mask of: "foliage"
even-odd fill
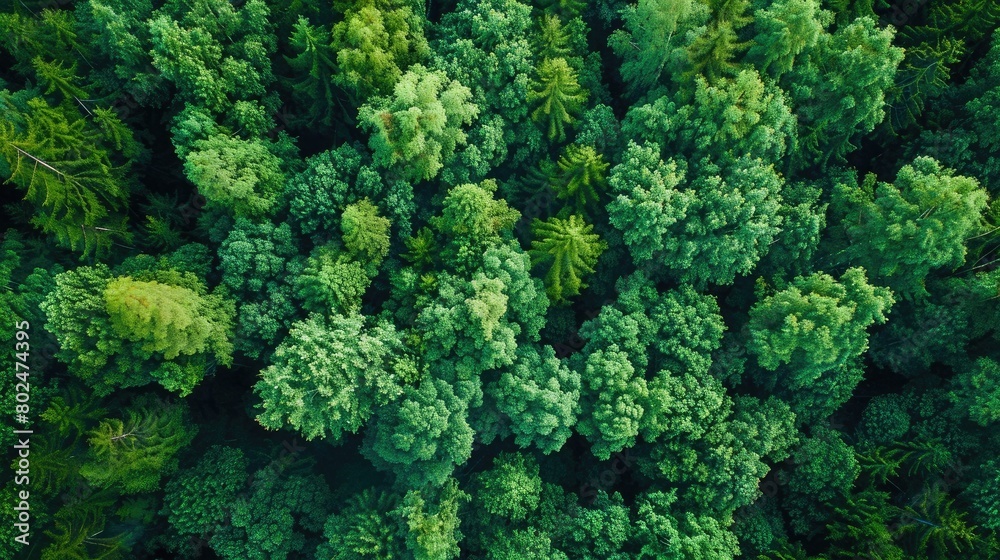
[[[549,139],[561,141],[566,137],[565,131],[566,125],[572,124],[587,98],[588,92],[580,87],[575,71],[570,67],[564,58],[544,59],[536,68],[537,80],[533,81],[528,96],[528,102],[536,106],[531,114],[532,119],[543,124]]]
[[[37,210],[30,221],[44,232],[54,235],[58,244],[85,254],[106,253],[115,242],[130,239],[122,212],[128,200],[130,184],[126,176],[128,165],[113,161],[114,153],[100,130],[67,105],[53,107],[37,96],[22,103],[6,95],[0,95],[0,104],[8,117],[0,128],[0,150],[7,169],[3,174],[6,180],[26,192],[24,198]]]
[[[378,406],[389,403],[403,393],[401,376],[405,376],[406,357],[402,353],[402,344],[392,326],[381,323],[367,328],[361,315],[346,316],[334,315],[329,321],[318,315],[311,315],[307,320],[295,324],[275,353],[272,365],[263,371],[254,391],[262,398],[261,412],[256,419],[265,427],[274,430],[288,425],[299,431],[309,440],[321,437],[337,442],[345,433],[356,433]]]
[[[965,240],[977,232],[987,201],[987,195],[973,178],[958,176],[931,158],[922,157],[901,168],[893,183],[877,183],[867,178],[860,189],[842,185],[837,188],[833,206],[843,217],[843,227],[850,244],[845,250],[846,257],[865,266],[874,278],[880,280],[904,297],[913,298],[927,294],[924,283],[931,270],[943,267],[956,268],[964,262],[966,254]]]
[[[593,226],[585,223],[579,215],[571,215],[568,219],[551,218],[545,222],[537,220],[532,224],[532,234],[537,238],[532,241],[532,248],[529,252],[534,265],[548,265],[549,269],[545,277],[547,294],[554,303],[564,303],[568,297],[579,295],[581,289],[586,288],[586,284],[582,283],[583,276],[594,272],[593,268],[606,246],[597,234],[592,233]]]
[[[0,382],[0,446],[17,450],[0,496],[0,560],[123,558],[520,560],[1000,558],[998,448],[1000,300],[1000,4],[989,0],[444,0],[20,0],[0,5],[0,179],[10,187],[1,210],[10,229],[0,242],[0,330],[9,372]]]
[[[198,427],[191,427],[186,408],[183,404],[171,404],[144,397],[137,399],[124,413],[124,419],[110,418],[101,421],[96,428],[88,432],[88,460],[80,467],[80,474],[97,487],[112,487],[124,494],[147,492],[159,488],[162,477],[172,474],[178,467],[177,453],[192,442]]]
[[[233,305],[219,292],[209,293],[203,282],[191,273],[162,268],[141,269],[134,275],[114,276],[105,265],[81,267],[56,276],[56,286],[41,305],[48,319],[47,328],[60,342],[59,358],[72,366],[74,375],[82,379],[100,395],[106,395],[116,388],[138,386],[157,381],[169,390],[187,395],[206,373],[210,360],[223,364],[231,364]]]
[[[374,98],[359,109],[359,125],[371,133],[369,141],[376,163],[384,167],[396,167],[404,178],[414,181],[431,179],[436,176],[444,165],[452,158],[457,147],[466,144],[466,135],[462,127],[471,124],[480,110],[471,101],[471,91],[456,80],[450,80],[445,72],[430,70],[416,63],[398,80],[391,96]]]

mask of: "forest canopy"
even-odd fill
[[[5,231],[0,243],[3,445],[11,461],[0,480],[0,559],[525,560],[995,560],[1000,554],[1000,3],[986,0],[156,0],[23,0],[0,3],[0,175]]]

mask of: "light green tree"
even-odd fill
[[[373,276],[384,258],[388,255],[390,242],[390,220],[379,215],[378,209],[369,199],[365,198],[356,203],[346,206],[341,219],[341,228],[345,248],[364,265],[369,274]]]
[[[526,100],[535,107],[531,114],[532,119],[545,127],[549,139],[562,141],[566,138],[565,127],[574,122],[588,96],[588,92],[579,85],[576,73],[562,57],[553,59],[545,59],[536,67],[537,79],[533,80]]]
[[[166,403],[151,397],[140,397],[124,411],[124,419],[110,418],[101,421],[97,427],[88,433],[88,454],[86,462],[80,467],[80,474],[92,484],[105,488],[112,487],[125,494],[155,491],[159,488],[161,479],[173,473],[178,467],[177,453],[192,441],[198,430],[197,426],[190,421],[185,405],[178,403]]]
[[[241,217],[258,218],[270,212],[276,198],[281,193],[285,178],[280,165],[280,161],[262,142],[245,140],[227,135],[215,135],[207,139],[196,141],[185,159],[184,167],[186,175],[212,205]]]
[[[409,65],[421,62],[429,55],[428,45],[423,33],[424,18],[414,10],[414,4],[399,0],[367,0],[351,4],[343,19],[334,26],[331,35],[331,47],[336,53],[337,73],[334,80],[362,101],[373,95],[389,95]]]
[[[574,214],[565,219],[554,217],[544,221],[536,219],[532,225],[532,247],[529,252],[534,266],[548,267],[545,275],[546,293],[555,304],[566,304],[569,298],[579,295],[581,289],[586,288],[584,277],[594,272],[594,266],[607,245],[580,216]]]
[[[606,175],[609,165],[601,154],[596,151],[593,146],[583,146],[576,144],[569,144],[557,162],[557,170],[551,181],[551,186],[559,199],[567,201],[576,213],[586,216],[593,213],[599,206],[599,199],[607,184]]]
[[[369,145],[373,151],[376,163],[384,167],[397,167],[404,178],[412,180],[432,179],[454,155],[456,148],[466,143],[466,135],[462,127],[471,124],[480,111],[472,102],[470,90],[455,80],[450,80],[445,72],[430,70],[419,64],[414,64],[398,81],[391,96],[373,98],[359,110],[359,125],[370,133]]]

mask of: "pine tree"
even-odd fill
[[[567,304],[569,298],[578,295],[586,285],[583,281],[584,277],[594,272],[594,265],[607,246],[598,234],[592,233],[593,226],[586,223],[579,215],[572,215],[565,219],[554,217],[544,221],[536,219],[532,225],[532,247],[529,252],[534,266],[548,267],[545,276],[546,292],[552,301],[558,304]]]
[[[544,59],[537,68],[537,80],[533,80],[531,89],[528,93],[528,102],[537,105],[531,114],[532,119],[543,124],[550,140],[563,141],[566,137],[565,126],[574,122],[588,96],[588,92],[579,85],[576,73],[563,57],[554,59]]]
[[[536,48],[539,57],[543,59],[562,58],[566,58],[570,56],[571,52],[569,48],[569,37],[566,30],[558,16],[550,14],[544,14],[539,21],[539,34],[536,41]]]
[[[305,121],[310,124],[321,123],[326,126],[332,126],[337,101],[333,78],[336,69],[335,54],[330,45],[330,33],[320,27],[310,25],[309,20],[301,15],[294,26],[293,33],[289,40],[292,50],[296,53],[294,57],[285,57],[288,64],[295,73],[293,77],[286,80],[292,90],[292,95],[302,106],[307,107],[309,117]]]
[[[577,144],[572,144],[567,147],[557,163],[558,171],[552,179],[551,184],[558,198],[566,201],[571,204],[574,211],[584,216],[594,212],[599,205],[599,197],[607,185],[605,175],[609,166],[602,154],[597,153],[593,146],[581,146]]]
[[[45,232],[54,235],[59,244],[86,254],[106,252],[116,240],[128,240],[130,236],[125,227],[125,217],[118,213],[126,205],[129,190],[125,177],[126,168],[112,163],[109,152],[101,146],[99,134],[88,122],[66,106],[52,107],[38,97],[28,101],[23,111],[11,106],[10,98],[0,98],[0,102],[9,112],[11,118],[0,124],[0,151],[10,171],[7,181],[25,190],[25,200],[36,207],[36,215],[31,221]]]
[[[124,495],[158,490],[162,478],[173,473],[178,467],[177,453],[192,441],[198,430],[197,426],[190,421],[185,405],[165,403],[153,397],[143,396],[136,400],[124,413],[124,419],[110,418],[104,420],[94,429],[89,432],[88,460],[79,471],[91,483],[104,488],[114,487]]]

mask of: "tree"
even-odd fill
[[[534,121],[542,123],[546,129],[549,140],[563,141],[565,137],[565,126],[574,122],[576,116],[582,109],[589,94],[578,85],[576,73],[562,57],[553,59],[544,59],[538,66],[536,71],[538,78],[532,82],[527,101],[536,106],[530,115]]]
[[[220,313],[223,309],[215,310],[194,291],[188,288],[166,284],[155,281],[139,281],[126,276],[116,278],[110,281],[104,291],[104,298],[111,325],[118,335],[128,341],[140,345],[141,350],[148,353],[162,353],[165,360],[173,360],[182,354],[191,355],[210,351],[223,363],[231,363],[231,316]]]
[[[504,369],[496,382],[487,385],[485,391],[496,403],[497,409],[511,419],[511,430],[515,436],[515,443],[525,448],[534,443],[543,453],[551,453],[560,449],[572,434],[571,429],[576,422],[579,409],[578,402],[580,395],[580,375],[575,371],[570,369],[556,357],[553,349],[548,346],[538,347],[522,344],[516,349],[517,357],[514,364]]]
[[[399,483],[410,488],[418,488],[426,484],[443,485],[456,466],[468,460],[471,455],[473,433],[467,422],[467,404],[457,397],[449,384],[439,379],[426,378],[417,385],[404,385],[402,396],[378,410],[368,428],[361,453],[379,469],[394,472]]]
[[[857,428],[858,448],[874,447],[881,445],[890,445],[900,440],[908,431],[910,427],[910,419],[905,407],[905,402],[899,394],[889,394],[876,396],[870,400],[863,413]]]
[[[441,215],[431,218],[430,223],[447,241],[447,245],[442,248],[441,260],[445,263],[465,263],[465,261],[478,262],[483,252],[488,248],[510,238],[510,232],[520,217],[519,211],[509,207],[505,200],[493,198],[498,185],[492,180],[487,180],[477,185],[471,184],[460,185],[450,189],[444,201]]]
[[[843,218],[841,222],[849,244],[843,251],[849,262],[862,265],[876,278],[904,297],[910,299],[926,296],[925,280],[933,269],[944,267],[956,268],[964,262],[966,253],[965,240],[975,234],[980,226],[988,195],[973,178],[955,175],[954,171],[943,167],[933,158],[920,157],[900,169],[893,183],[875,183],[873,177],[865,180],[860,189],[841,184],[835,191],[833,207]]]
[[[319,26],[313,26],[306,17],[300,15],[294,26],[289,42],[295,57],[283,57],[296,75],[285,80],[291,88],[293,97],[300,105],[308,108],[308,117],[305,122],[309,124],[321,123],[326,126],[332,126],[336,106],[339,101],[334,86],[333,75],[336,69],[335,53],[330,44],[330,32]]]
[[[792,454],[793,467],[788,475],[788,495],[785,499],[785,503],[792,516],[791,527],[799,534],[809,534],[812,525],[827,519],[831,509],[847,496],[860,472],[860,467],[853,451],[838,432],[824,427],[813,428],[812,437],[805,438],[802,443]]]
[[[473,500],[480,515],[496,517],[512,521],[526,520],[539,506],[542,481],[539,477],[539,466],[531,456],[520,453],[502,453],[495,458],[491,469],[475,475]]]
[[[579,295],[581,289],[586,288],[583,277],[594,272],[594,266],[607,245],[601,240],[600,236],[592,232],[593,226],[586,223],[579,215],[570,215],[566,220],[554,217],[543,222],[537,219],[532,223],[532,248],[529,252],[533,266],[547,266],[548,270],[545,276],[546,292],[554,303],[562,304],[567,302],[567,298]]]
[[[388,404],[403,393],[403,385],[415,371],[415,367],[402,352],[402,344],[392,325],[379,323],[366,328],[364,318],[359,315],[344,316],[336,315],[327,320],[318,315],[312,315],[305,321],[296,323],[274,354],[271,365],[262,372],[254,390],[262,399],[257,420],[267,429],[278,429],[289,426],[303,434],[307,440],[319,437],[335,442],[340,440],[345,433],[356,433],[379,407]]]
[[[839,161],[856,147],[855,143],[860,135],[872,131],[884,117],[885,94],[893,84],[897,68],[903,58],[903,49],[893,46],[894,28],[879,28],[873,17],[861,17],[829,34],[822,35],[814,48],[804,51],[804,59],[782,77],[782,84],[789,95],[799,122],[801,148],[794,156],[796,168],[802,169],[812,165],[825,165],[832,160]]]
[[[544,14],[539,21],[539,33],[535,43],[535,47],[539,57],[543,59],[550,58],[566,58],[572,55],[569,46],[569,37],[566,30],[558,16],[550,14]]]
[[[685,218],[688,208],[693,202],[693,195],[679,188],[684,176],[673,161],[665,162],[660,159],[660,146],[647,143],[642,146],[631,141],[619,164],[613,168],[609,180],[610,191],[615,198],[606,206],[610,223],[620,231],[634,259],[645,261],[653,259],[655,253],[663,250],[674,225]]]
[[[328,540],[317,549],[317,556],[334,560],[348,560],[356,558],[369,558],[373,560],[391,560],[402,557],[404,546],[396,510],[400,504],[400,495],[372,488],[367,488],[350,496],[342,509],[328,518],[324,527],[324,537]]]
[[[749,42],[739,42],[738,26],[729,21],[715,21],[704,30],[689,46],[687,50],[690,66],[689,75],[703,77],[710,82],[714,82],[738,72],[738,66],[733,61],[738,52],[745,50],[749,46]],[[744,0],[740,2],[745,6],[749,3]]]
[[[218,248],[219,266],[223,283],[239,302],[235,341],[235,349],[252,358],[260,357],[276,346],[291,324],[299,318],[300,310],[296,304],[291,282],[302,273],[306,262],[287,222],[277,226],[268,221],[256,223],[244,218],[238,218]]]
[[[240,217],[259,218],[270,212],[276,198],[281,193],[284,178],[278,158],[269,152],[266,146],[258,141],[248,141],[225,135],[217,135],[195,142],[185,160],[185,171],[187,176],[211,204]]]
[[[786,153],[797,151],[797,125],[788,95],[772,81],[764,79],[753,69],[744,69],[732,76],[711,81],[701,76],[694,78],[693,93],[682,91],[674,95],[664,95],[651,102],[632,106],[626,115],[623,130],[638,139],[661,145],[667,152],[684,154],[696,164],[707,158],[721,165],[727,165],[744,157],[763,160],[764,164],[778,164]]]
[[[72,366],[72,371],[103,397],[115,389],[145,385],[155,380],[168,389],[185,397],[201,380],[212,363],[231,364],[233,304],[220,293],[209,293],[203,282],[191,273],[161,267],[153,259],[153,269],[139,266],[128,275],[113,277],[107,266],[83,267],[57,275],[55,288],[41,305],[48,318],[47,328],[60,342],[59,358]]]
[[[86,57],[92,67],[91,78],[100,93],[124,91],[141,106],[160,106],[165,100],[167,83],[151,64],[151,36],[148,21],[154,10],[153,3],[148,1],[131,2],[119,0],[98,0],[81,6],[72,13],[76,21],[75,30],[76,38],[88,46]],[[69,48],[65,52],[74,52]]]
[[[575,212],[585,216],[592,213],[598,205],[600,195],[606,186],[605,175],[609,166],[602,155],[598,153],[592,146],[583,146],[576,144],[568,145],[557,162],[558,171],[552,179],[551,184],[558,198],[567,201],[572,207]]]
[[[677,499],[675,493],[649,492],[640,496],[637,510],[636,539],[643,544],[638,558],[656,558],[676,560],[685,559],[721,560],[734,558],[738,554],[739,549],[736,537],[726,529],[720,521],[708,516],[697,516],[690,512],[674,512],[671,507]]]
[[[919,497],[912,506],[906,508],[910,520],[899,528],[900,534],[909,545],[908,549],[912,554],[930,557],[943,557],[974,550],[980,545],[980,538],[975,527],[964,520],[968,513],[957,510],[955,501],[949,498],[946,492],[939,488],[928,488]]]
[[[759,71],[776,79],[793,69],[797,60],[803,53],[816,46],[833,19],[833,14],[821,8],[821,3],[817,0],[782,0],[755,11],[753,26],[756,33],[751,47],[747,54],[747,59],[755,64]]]
[[[794,395],[799,392],[802,399],[813,389],[829,384],[841,387],[836,393],[828,388],[825,394],[816,394],[822,404],[798,400],[793,408],[797,414],[809,413],[821,416],[820,411],[831,412],[850,396],[850,389],[843,389],[860,381],[860,371],[856,376],[851,373],[857,366],[853,362],[868,348],[868,326],[886,321],[886,315],[894,300],[889,289],[869,285],[862,268],[851,268],[838,281],[823,272],[796,278],[784,289],[757,302],[750,310],[750,337],[748,347],[763,370],[757,373],[757,379],[763,386],[781,395]]]
[[[459,489],[457,481],[451,477],[439,488],[429,492],[425,490],[409,490],[396,510],[405,524],[407,549],[415,560],[447,560],[458,557],[460,553],[458,542],[463,538],[459,528],[461,521],[458,512],[462,503],[469,500],[469,496]]]
[[[620,71],[628,86],[629,94],[634,98],[655,90],[665,69],[669,69],[677,64],[678,54],[683,52],[684,34],[707,17],[707,6],[691,0],[640,0],[635,4],[628,5],[622,10],[623,28],[614,30],[608,40],[609,47],[623,60]]]
[[[469,148],[455,161],[456,170],[447,169],[450,183],[455,184],[479,181],[492,169],[509,160],[512,165],[525,165],[538,160],[544,148],[544,138],[529,116],[530,106],[524,102],[531,86],[531,77],[535,64],[535,55],[530,40],[534,27],[531,5],[517,0],[460,0],[453,9],[442,15],[432,42],[434,67],[443,69],[454,79],[469,87],[482,117],[469,128]]]
[[[209,537],[208,543],[216,554],[226,560],[248,559],[253,560],[285,559],[297,553],[301,554],[314,535],[322,532],[324,522],[329,514],[329,489],[324,479],[314,474],[283,473],[281,469],[267,466],[256,471],[236,500],[227,505],[229,523],[222,526]]]
[[[380,216],[377,207],[365,198],[354,204],[348,205],[345,209],[341,219],[341,228],[344,244],[347,250],[363,264],[370,275],[374,276],[383,259],[388,255],[390,242],[389,236],[390,222],[387,218]]]
[[[364,2],[353,4],[344,14],[344,19],[334,26],[331,35],[331,48],[336,52],[337,72],[334,78],[337,83],[354,94],[357,99],[365,100],[374,95],[389,95],[406,70],[412,64],[421,62],[429,55],[429,47],[423,33],[423,18],[407,2],[396,0],[368,0]]]
[[[613,344],[604,350],[597,350],[588,356],[585,367],[581,374],[585,389],[581,396],[581,415],[577,424],[577,431],[592,443],[592,454],[605,461],[614,453],[634,445],[640,429],[640,421],[644,412],[643,404],[649,396],[645,380],[641,375],[637,375],[626,354],[619,349],[617,345]]]
[[[265,134],[274,126],[270,116],[279,108],[277,96],[267,90],[274,80],[269,56],[276,51],[277,42],[272,30],[270,9],[263,0],[249,0],[239,7],[213,0],[197,0],[193,2],[170,0],[152,14],[147,23],[151,37],[152,64],[165,79],[173,83],[177,90],[177,100],[202,108],[214,116],[225,115],[227,123],[234,129],[245,129],[251,136]]]
[[[998,405],[1000,401],[1000,364],[992,358],[980,358],[973,364],[967,365],[952,381],[952,389],[949,393],[949,397],[957,406],[967,411],[971,419],[985,427],[1000,420],[1000,409]]]
[[[471,101],[471,91],[456,80],[450,80],[445,72],[430,70],[419,64],[413,64],[397,83],[391,97],[375,97],[359,109],[359,125],[370,133],[369,145],[373,151],[376,163],[383,167],[396,167],[404,178],[415,181],[433,178],[454,155],[456,148],[465,144],[466,136],[462,126],[471,124],[480,111]]]
[[[367,198],[386,214],[395,230],[401,235],[409,235],[411,216],[414,210],[412,186],[406,181],[383,178],[383,173],[372,164],[371,158],[356,147],[348,144],[343,144],[337,148],[325,151],[307,159],[305,169],[289,179],[285,187],[285,197],[288,206],[289,220],[296,231],[308,237],[317,245],[323,245],[335,238],[334,233],[341,230],[342,215],[348,206]]]
[[[970,500],[972,505],[972,511],[983,527],[992,530],[997,530],[1000,525],[1000,493],[997,493],[997,489],[1000,485],[1000,462],[995,459],[989,459],[978,467],[978,476],[969,485],[962,496]]]
[[[31,220],[35,226],[55,236],[58,244],[87,255],[94,253],[105,254],[116,241],[130,239],[122,212],[127,202],[130,188],[126,176],[128,164],[120,165],[112,161],[112,151],[105,146],[100,131],[66,105],[52,107],[40,98],[33,98],[23,104],[5,95],[0,97],[0,103],[10,117],[0,127],[0,151],[6,166],[2,173],[6,180],[25,191],[25,200],[35,207],[37,213]]]
[[[612,170],[611,185],[618,198],[608,206],[611,223],[622,231],[635,265],[648,266],[650,260],[664,265],[651,270],[657,277],[668,271],[682,281],[701,286],[711,283],[723,285],[731,284],[738,275],[751,271],[779,231],[781,217],[778,213],[782,180],[772,166],[747,158],[740,158],[732,166],[721,167],[708,162],[702,163],[687,192],[679,193],[672,188],[680,182],[673,166],[659,161],[654,148],[633,146],[627,152],[626,159]],[[656,228],[638,231],[632,229],[652,223]]]
[[[93,430],[88,433],[88,460],[80,467],[80,474],[94,485],[105,488],[112,487],[125,494],[155,491],[159,488],[161,479],[177,470],[178,464],[177,453],[191,443],[199,428],[191,423],[185,405],[165,403],[150,397],[139,397],[124,412],[124,420],[113,418],[105,419]]]
[[[893,302],[891,291],[869,285],[862,268],[851,268],[837,282],[832,276],[821,273],[796,278],[789,287],[755,304],[750,312],[751,350],[757,355],[758,363],[767,370],[775,371],[784,363],[794,372],[793,385],[802,385],[814,380],[823,372],[845,364],[850,359],[861,354],[867,347],[867,328],[874,323],[886,321],[886,313]]]
[[[362,308],[362,299],[371,284],[370,265],[368,271],[363,264],[330,246],[323,246],[318,248],[306,262],[301,274],[293,280],[294,293],[302,302],[302,307],[311,312],[325,315],[332,314],[352,315],[360,312]]]
[[[194,467],[178,471],[165,486],[164,508],[161,513],[166,515],[171,526],[182,536],[200,536],[210,534],[226,521],[228,510],[246,484],[248,461],[241,450],[232,447],[214,446],[207,450]]]

